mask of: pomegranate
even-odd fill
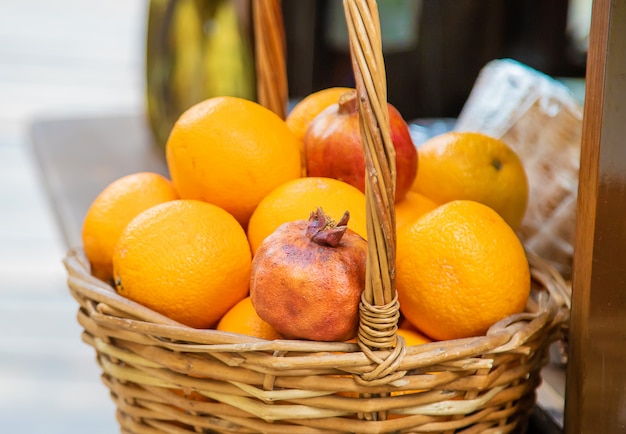
[[[261,318],[271,325],[284,337],[290,339],[305,339],[319,341],[346,341],[356,336],[358,325],[358,308],[365,281],[367,241],[346,226],[350,216],[347,211],[338,222],[333,221],[319,208],[310,214],[309,220],[298,220],[284,223],[263,241],[255,253],[252,264],[250,295],[254,307]]]
[[[356,91],[351,90],[341,96],[338,103],[330,106],[325,109],[312,121],[307,130],[304,140],[307,175],[315,177],[328,177],[338,179],[350,184],[365,192],[365,163],[357,108]],[[411,138],[407,124],[394,106],[388,104],[391,137],[396,154],[396,187],[395,202],[399,202],[410,189],[417,173],[418,159],[418,152]]]

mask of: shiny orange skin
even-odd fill
[[[524,310],[530,293],[530,271],[528,261],[522,244],[513,230],[498,213],[486,205],[471,200],[457,200],[443,204],[398,231],[396,261],[396,282],[401,311],[407,320],[423,333],[436,340],[456,339],[484,335],[493,324],[506,317]]]
[[[247,232],[253,255],[264,239],[282,224],[289,221],[307,219],[311,210],[321,206],[328,214],[339,216],[345,211],[349,211],[350,215],[348,226],[364,238],[367,238],[366,220],[366,199],[364,194],[354,187],[341,181],[330,178],[304,177],[289,181],[281,185],[268,194],[259,204],[250,218]]]
[[[109,282],[113,280],[113,265],[112,260],[115,247],[121,234],[130,221],[139,214],[149,208],[161,203],[178,199],[178,195],[170,180],[159,174],[151,172],[138,172],[121,177],[112,182],[103,189],[91,204],[84,218],[81,234],[84,252],[90,263],[92,274],[102,280]]]
[[[182,114],[173,127],[166,145],[166,161],[175,187],[181,198],[202,200],[217,205],[232,214],[245,229],[252,213],[260,201],[278,185],[301,176],[301,144],[281,118],[271,111],[257,103],[235,97],[224,96],[210,98],[191,107]]]
[[[432,340],[421,333],[415,329],[402,328],[398,328],[397,334],[405,339],[406,346],[415,346],[424,344],[432,342]]]
[[[358,306],[365,282],[367,242],[348,228],[337,247],[319,246],[304,235],[309,221],[299,220],[283,224],[260,244],[253,259],[250,289],[251,300],[260,317],[273,326],[280,334],[289,339],[305,339],[319,341],[346,341],[355,337],[358,326]]]
[[[259,317],[251,301],[249,296],[240,301],[227,312],[220,320],[217,325],[216,330],[236,333],[268,340],[281,339],[280,334],[268,323]]]
[[[196,328],[211,328],[233,306],[248,295],[251,261],[251,254],[245,233],[234,217],[219,207],[202,201],[181,199],[157,205],[141,213],[130,222],[120,237],[113,256],[113,264],[116,289],[119,294],[162,314],[182,324]]]
[[[396,230],[408,224],[410,224],[426,213],[437,208],[437,204],[429,198],[414,191],[411,190],[407,192],[405,197],[399,202],[395,202],[396,222]]]
[[[485,204],[499,213],[512,228],[517,230],[521,226],[528,202],[529,189],[527,175],[522,161],[513,149],[501,140],[481,133],[451,131],[431,138],[420,146],[420,169],[415,179],[412,189],[439,204],[455,200],[472,200]]]

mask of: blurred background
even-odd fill
[[[173,121],[186,107],[208,96],[227,93],[254,98],[255,92],[252,34],[248,0],[112,0],[97,3],[78,0],[3,0],[0,6],[0,343],[0,425],[6,433],[116,433],[113,405],[101,383],[92,348],[82,343],[75,319],[76,306],[67,289],[62,259],[67,249],[80,244],[80,223],[85,211],[99,190],[119,176],[139,170],[164,171],[161,146]],[[481,68],[492,59],[510,57],[566,82],[579,95],[583,95],[591,0],[379,0],[390,100],[406,118],[454,118],[460,111]],[[283,1],[287,48],[289,93],[293,101],[323,87],[353,85],[341,0]]]
[[[548,2],[537,0],[516,1],[506,0],[444,0],[440,1],[418,0],[379,1],[385,63],[388,77],[388,98],[408,120],[420,117],[455,117],[461,109],[480,69],[489,61],[498,58],[512,58],[546,74],[558,77],[584,77],[590,7],[590,2],[577,0],[553,0]],[[332,83],[348,84],[352,82],[348,43],[341,0],[307,1],[284,2],[289,59],[290,95],[303,95]]]
[[[143,108],[143,73],[147,1],[114,0],[103,2],[87,2],[79,0],[3,0],[0,4],[0,343],[0,431],[7,433],[118,433],[113,405],[106,389],[100,382],[93,350],[80,341],[80,329],[75,319],[76,305],[65,285],[65,271],[61,262],[67,247],[55,214],[32,140],[32,127],[40,119],[61,119],[135,113]],[[88,149],[99,145],[85,137],[83,147]]]

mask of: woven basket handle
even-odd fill
[[[405,352],[404,340],[396,334],[400,315],[395,282],[395,254],[396,250],[395,211],[394,207],[396,179],[395,150],[391,138],[387,101],[386,80],[378,9],[375,0],[344,0],[344,10],[348,29],[353,69],[357,90],[359,119],[366,166],[365,186],[367,213],[368,257],[366,276],[366,286],[361,299],[358,341],[363,352],[377,364],[377,368],[368,373],[355,378],[371,385],[388,383],[403,376],[405,372],[395,370]],[[392,350],[382,360],[374,350]]]
[[[366,273],[366,286],[361,298],[359,331],[357,340],[362,350],[374,364],[372,371],[359,375],[355,380],[368,385],[385,384],[403,376],[405,372],[396,370],[405,352],[404,340],[396,334],[400,315],[395,284],[395,214],[394,207],[396,178],[395,149],[391,140],[387,102],[386,81],[379,19],[377,5],[374,0],[344,0],[344,9],[349,35],[352,62],[356,85],[361,132],[366,166],[366,190],[368,253]],[[255,43],[257,48],[257,79],[259,102],[284,118],[287,96],[284,33],[279,0],[254,0]]]
[[[257,96],[258,102],[278,115],[285,120],[288,100],[288,89],[286,67],[286,48],[284,27],[280,0],[253,0],[252,4],[257,84]]]

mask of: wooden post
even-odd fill
[[[572,310],[569,343],[569,358],[566,383],[565,418],[565,433],[626,433],[626,95],[626,0],[595,0],[593,4],[592,19],[587,66],[585,111],[584,115],[574,264]]]

